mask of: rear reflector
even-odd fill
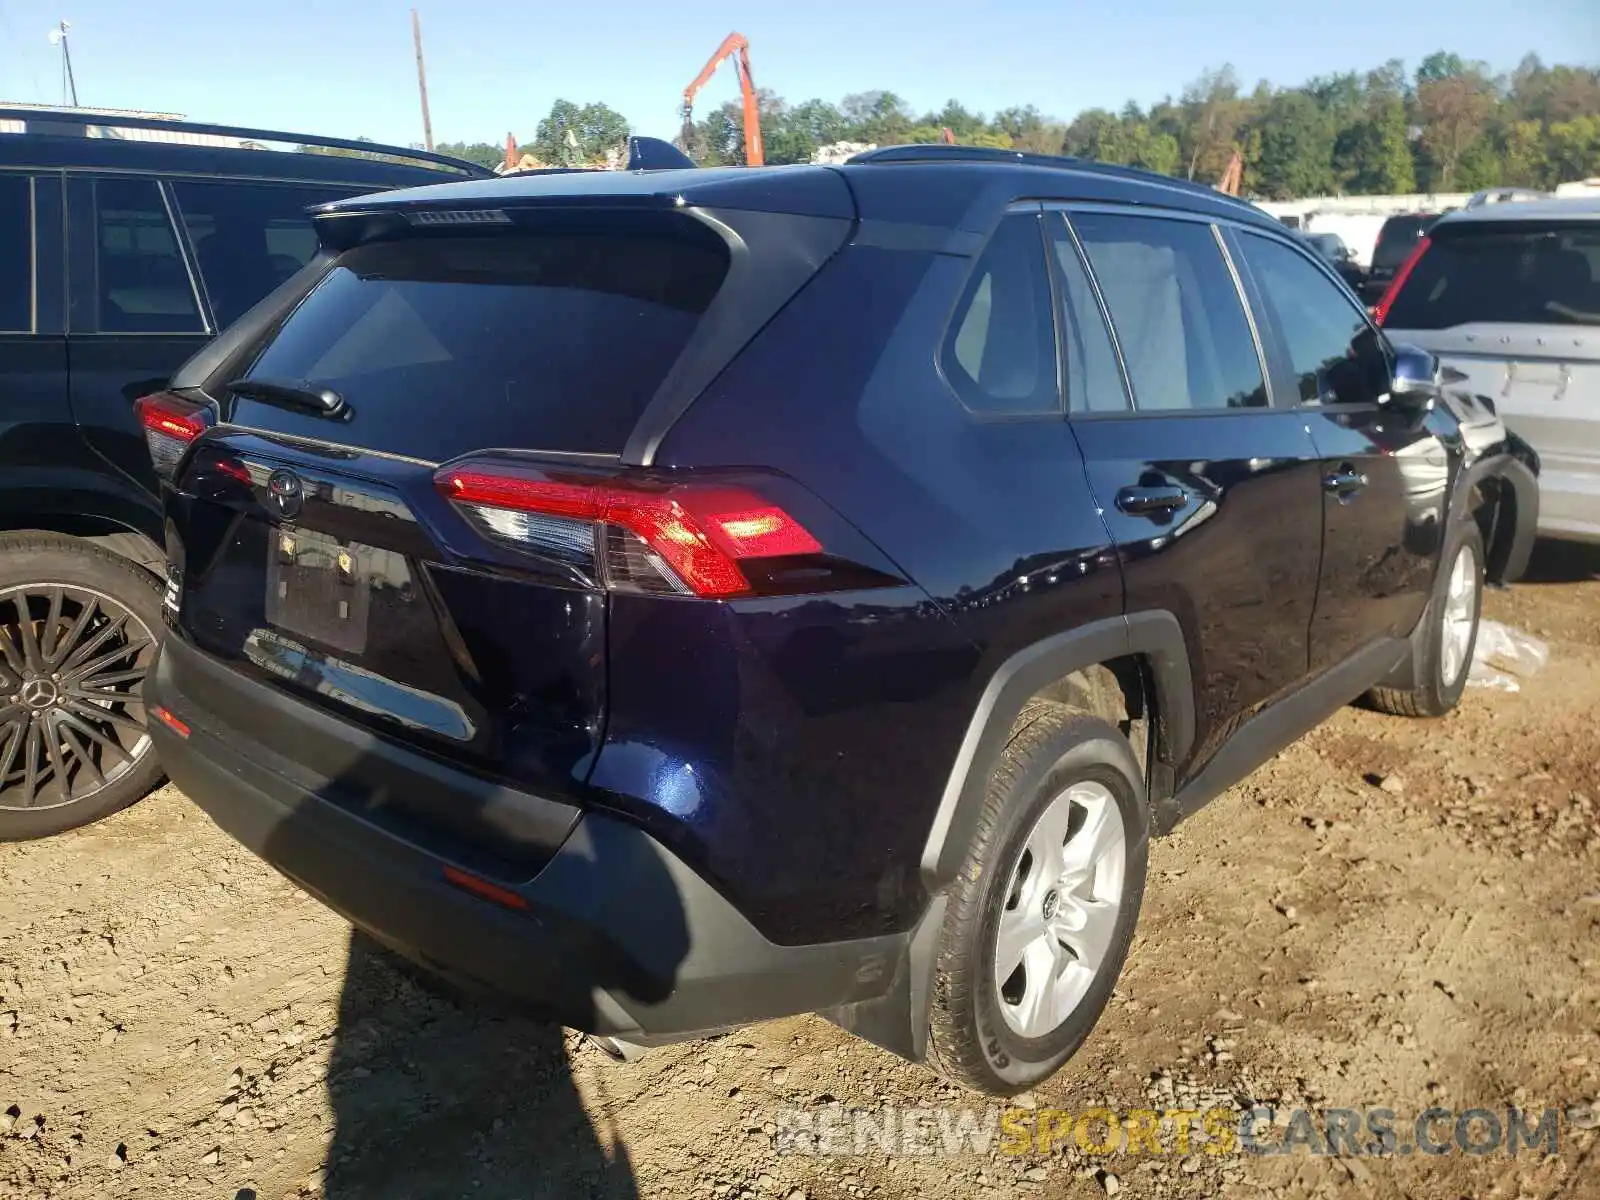
[[[1429,236],[1423,236],[1399,269],[1380,300],[1373,310],[1374,320],[1380,327],[1384,324],[1391,306],[1417,263],[1430,246],[1431,242]]]
[[[501,542],[596,564],[608,588],[720,598],[749,594],[754,589],[738,564],[745,560],[821,554],[823,546],[792,515],[746,488],[694,483],[666,484],[607,479],[556,479],[539,474],[472,467],[442,470],[435,478],[436,485],[484,535]]]
[[[160,722],[182,738],[187,739],[190,735],[190,727],[163,707],[159,706],[151,706],[151,712]]]
[[[205,406],[164,392],[145,396],[137,400],[134,406],[143,430],[153,463],[158,474],[169,478],[190,444],[206,431],[211,422],[211,411]]]
[[[516,892],[454,867],[447,866],[442,870],[446,881],[459,888],[491,902],[510,909],[520,910],[528,908],[528,900]]]

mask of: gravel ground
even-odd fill
[[[1600,554],[1540,551],[1534,581],[1489,596],[1488,614],[1549,639],[1552,662],[1516,695],[1474,689],[1452,718],[1423,724],[1347,709],[1155,846],[1140,936],[1111,1007],[1075,1063],[1022,1104],[1048,1108],[1391,1107],[1405,1122],[1428,1106],[1567,1110],[1557,1154],[1415,1157],[1087,1154],[1070,1139],[1051,1154],[1008,1156],[998,1146],[946,1156],[796,1154],[778,1123],[789,1110],[967,1109],[982,1116],[983,1103],[813,1017],[794,1018],[616,1063],[572,1034],[451,1001],[418,984],[327,912],[237,847],[170,787],[112,820],[61,838],[0,849],[0,1197],[215,1197],[235,1199],[560,1196],[745,1198],[1389,1195],[1425,1198],[1599,1195],[1600,975]]]

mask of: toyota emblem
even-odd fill
[[[281,519],[290,519],[298,515],[303,504],[304,494],[301,479],[291,471],[277,470],[272,472],[267,481],[266,489],[268,506]]]

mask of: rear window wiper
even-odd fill
[[[332,418],[341,416],[346,410],[345,400],[338,391],[303,380],[281,380],[262,378],[242,378],[228,384],[226,389],[234,394],[276,406]]]

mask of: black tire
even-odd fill
[[[930,1005],[929,1066],[947,1079],[987,1095],[1011,1095],[1029,1089],[1058,1070],[1081,1046],[1104,1008],[1124,962],[1135,929],[1146,878],[1149,827],[1142,775],[1126,738],[1111,724],[1057,704],[1035,702],[1026,709],[991,778],[973,845],[952,890],[940,944]],[[1053,802],[1079,784],[1098,785],[1110,794],[1122,822],[1124,851],[1121,902],[1105,952],[1086,989],[1062,1021],[1042,1037],[1025,1037],[1007,1022],[996,957],[1001,915],[1016,908],[1012,877],[1022,869],[1029,836]]]
[[[1369,691],[1367,699],[1373,707],[1390,714],[1411,717],[1441,717],[1456,707],[1465,689],[1478,636],[1484,586],[1485,551],[1478,525],[1468,520],[1462,522],[1441,556],[1428,606],[1412,637],[1413,687],[1406,689],[1380,686]],[[1452,678],[1447,678],[1444,647],[1452,572],[1460,555],[1471,555],[1469,575],[1473,592],[1470,603],[1471,624],[1460,665]]]
[[[83,540],[46,533],[0,534],[0,708],[0,842],[48,836],[98,820],[146,796],[163,778],[150,742],[137,732],[144,724],[140,676],[152,662],[161,630],[160,581],[139,566]],[[24,680],[32,678],[35,698],[43,687],[57,695],[56,702],[36,709],[23,700]],[[65,689],[93,685],[95,700],[76,699]],[[30,776],[25,764],[31,756],[37,768]],[[95,673],[74,679],[88,664]],[[59,785],[64,766],[66,791]],[[106,698],[126,693],[126,701]],[[53,739],[47,731],[67,731]],[[51,658],[61,670],[52,675]]]

